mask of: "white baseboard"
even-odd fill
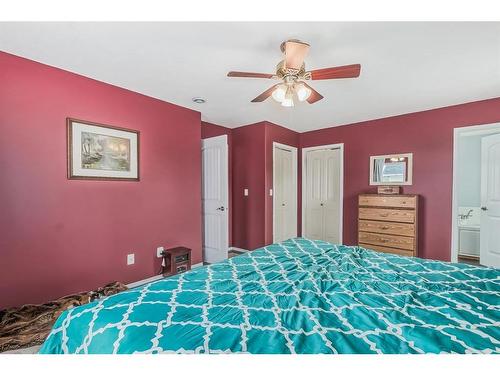
[[[249,252],[249,250],[244,249],[236,247],[231,247],[230,246],[229,251],[233,251],[244,252],[242,253],[246,252]]]
[[[162,279],[164,277],[161,275],[155,275],[155,276],[145,279],[134,282],[125,285],[129,288],[133,288],[152,282]],[[203,266],[203,263],[201,262],[199,263],[193,264],[190,269],[194,269]]]
[[[145,279],[134,282],[125,285],[129,288],[133,288],[155,281],[162,279],[164,277],[161,275],[155,275],[155,276]]]

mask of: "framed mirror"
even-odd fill
[[[370,157],[370,185],[412,185],[412,161],[413,153],[406,153],[404,154],[397,154],[373,156]]]

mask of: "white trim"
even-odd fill
[[[156,275],[152,277],[145,279],[137,281],[127,284],[126,285],[129,289],[133,288],[162,279],[164,278],[163,275],[159,274],[161,275]],[[193,269],[203,266],[202,262],[194,264],[190,268]]]
[[[161,275],[156,275],[154,276],[149,278],[126,284],[127,287],[131,289],[145,284],[159,280],[163,278],[163,276]]]
[[[401,154],[396,154],[382,155],[370,156],[370,171],[369,184],[370,186],[393,185],[412,185],[413,163],[413,153],[403,153]],[[374,160],[377,158],[382,158],[382,157],[386,159],[390,158],[401,157],[406,157],[408,160],[407,172],[406,181],[401,183],[402,182],[375,182],[373,179]]]
[[[452,229],[451,248],[451,262],[458,262],[458,216],[457,187],[458,179],[456,165],[458,157],[458,138],[461,136],[484,135],[499,133],[500,131],[500,122],[498,123],[494,123],[481,125],[477,125],[457,128],[454,128],[453,143],[453,164],[452,169],[453,173],[452,194],[452,216],[451,225]]]
[[[246,253],[244,252],[249,252],[249,250],[241,248],[235,247],[231,247],[230,246],[229,251],[234,251],[241,252]]]
[[[343,217],[344,195],[344,143],[339,143],[337,144],[332,144],[316,146],[312,147],[302,148],[302,218],[301,226],[302,236],[304,236],[305,230],[305,217],[306,199],[305,192],[306,174],[306,153],[310,151],[320,150],[327,149],[340,149],[340,173],[339,171],[340,178],[339,185],[340,183],[339,196],[339,244],[343,244]]]
[[[299,150],[295,147],[283,144],[277,142],[273,142],[273,183],[272,187],[273,207],[273,244],[275,241],[276,236],[275,233],[275,209],[276,205],[275,198],[275,171],[276,149],[280,148],[284,150],[292,151],[292,166],[293,164],[292,173],[292,179],[295,183],[294,196],[294,202],[293,211],[295,215],[294,237],[297,237],[297,228],[298,216],[297,212],[298,202],[298,159],[297,155]]]

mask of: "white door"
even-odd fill
[[[297,178],[296,167],[297,163],[296,156],[296,149],[291,147],[285,147],[274,144],[273,175],[273,208],[274,221],[273,230],[273,242],[280,242],[297,236]]]
[[[323,218],[324,232],[324,240],[328,242],[337,244],[340,243],[340,235],[339,231],[340,227],[340,192],[341,188],[340,183],[340,149],[335,149],[333,150],[325,150],[324,161],[323,203],[324,219]]]
[[[311,239],[324,239],[323,226],[323,207],[322,192],[324,163],[323,159],[324,151],[319,149],[318,151],[309,151],[306,155],[306,163],[305,167],[306,171],[305,200],[305,208],[304,237]]]
[[[487,266],[500,268],[500,133],[482,138],[481,184],[481,202],[482,208],[480,230],[480,264]]]
[[[228,255],[228,156],[227,135],[215,137],[202,140],[202,174],[203,232],[203,253],[205,262],[212,263],[227,259]]]
[[[311,239],[317,239],[335,243],[341,243],[340,229],[341,197],[342,178],[341,173],[341,151],[339,148],[331,149],[312,150],[306,152],[305,169],[305,193],[304,236]]]

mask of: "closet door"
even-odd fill
[[[273,192],[274,198],[274,231],[273,242],[280,242],[297,236],[297,203],[296,205],[297,178],[294,167],[295,158],[291,150],[278,147],[276,147],[274,153],[274,188]]]
[[[306,155],[305,211],[305,215],[304,236],[311,239],[317,239],[335,243],[340,243],[339,223],[340,217],[340,149],[326,149],[324,150],[308,151]]]
[[[305,230],[304,237],[311,239],[316,239],[320,240],[324,238],[324,224],[323,203],[324,175],[324,150],[319,150],[317,151],[308,151],[306,157],[306,184],[305,201],[306,205],[305,210]]]
[[[322,198],[324,214],[323,229],[324,236],[323,238],[325,241],[338,244],[340,241],[339,231],[340,209],[340,149],[324,150],[324,168],[323,172],[324,180],[322,193]]]

